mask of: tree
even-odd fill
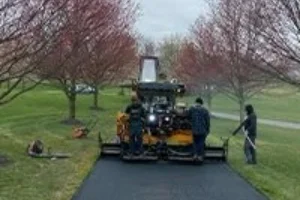
[[[178,59],[178,54],[180,49],[181,43],[181,39],[179,36],[175,35],[173,36],[172,36],[164,38],[164,40],[158,44],[159,57],[160,63],[161,72],[167,75],[168,78],[176,77],[175,71],[175,67]]]
[[[111,13],[110,18],[110,23],[106,24],[100,31],[87,45],[89,60],[84,71],[84,76],[87,83],[95,88],[94,99],[92,109],[99,109],[98,100],[99,93],[98,88],[105,85],[121,79],[127,78],[128,73],[132,68],[136,62],[137,49],[136,48],[136,39],[133,31],[133,27],[136,19],[136,13],[137,9],[133,3],[127,0],[128,1],[119,1],[118,7],[116,7],[116,11]]]
[[[146,38],[142,36],[139,39],[139,45],[140,49],[139,50],[139,54],[149,56],[155,56],[156,54],[156,46],[155,42],[148,38]]]
[[[264,67],[264,65],[253,53],[252,49],[260,49],[259,34],[243,28],[243,23],[255,23],[256,19],[250,13],[256,9],[251,2],[243,0],[222,0],[213,10],[213,20],[215,24],[215,28],[214,32],[210,32],[211,36],[218,34],[216,41],[218,44],[220,51],[220,59],[222,63],[220,66],[219,71],[222,75],[223,82],[219,88],[221,92],[222,92],[235,101],[238,102],[240,109],[240,120],[242,121],[244,117],[243,112],[245,102],[247,101],[269,84],[273,80],[267,75],[252,67],[255,65]]]
[[[60,27],[54,23],[59,20],[59,13],[63,4],[67,2],[65,0],[58,3],[53,0],[27,1],[9,0],[1,1],[0,12],[1,17],[0,26],[0,85],[7,82],[7,87],[0,90],[0,105],[6,104],[16,98],[20,95],[36,87],[42,80],[35,80],[34,84],[27,85],[23,84],[25,80],[37,79],[39,77],[35,77],[36,71],[42,67],[43,60],[55,49],[51,49],[51,41],[57,37]],[[40,33],[47,32],[47,38],[43,37]]]
[[[55,40],[53,46],[55,46],[56,50],[48,60],[47,65],[46,74],[52,73],[51,80],[56,82],[58,87],[64,91],[69,103],[69,114],[68,119],[64,122],[73,124],[79,122],[76,119],[76,99],[77,95],[76,86],[77,84],[85,82],[87,73],[86,70],[93,65],[91,65],[91,54],[96,48],[107,48],[109,44],[103,47],[99,47],[97,39],[101,38],[101,41],[105,41],[105,36],[109,35],[122,16],[120,15],[121,9],[127,9],[126,4],[130,1],[124,0],[77,0],[66,3],[61,12],[63,18],[61,21],[63,27],[59,34],[59,38]],[[61,66],[59,70],[53,71],[57,66]]]
[[[207,103],[209,110],[211,110],[212,102],[213,97],[216,92],[216,88],[218,84],[218,80],[217,62],[215,62],[219,60],[212,56],[214,55],[208,55],[202,48],[205,46],[197,44],[195,40],[186,40],[181,46],[178,56],[176,71],[180,79],[184,80],[184,81],[188,86],[189,90],[193,93],[199,94],[204,97]]]
[[[121,79],[127,78],[130,70],[135,66],[137,58],[136,56],[135,39],[128,33],[116,32],[114,33],[110,33],[106,39],[102,41],[97,41],[97,46],[93,50],[89,52],[89,63],[86,69],[84,70],[85,74],[85,79],[87,83],[95,88],[94,99],[92,109],[99,109],[98,102],[98,88],[105,85]]]
[[[254,10],[255,8],[249,1],[241,0],[221,0],[216,4],[212,4],[212,10],[210,18],[206,19],[200,17],[193,26],[191,32],[191,43],[186,51],[187,56],[183,57],[186,71],[192,76],[196,77],[196,79],[189,79],[196,83],[202,81],[202,84],[208,88],[208,86],[215,86],[218,91],[221,92],[239,104],[240,120],[244,120],[244,107],[245,103],[269,84],[273,80],[268,76],[252,66],[265,66],[253,53],[253,49],[260,48],[259,34],[255,34],[251,31],[244,28],[243,23],[251,23],[256,20],[249,14],[249,10]]]
[[[300,42],[299,38],[300,28],[300,0],[267,0],[260,1],[256,0],[250,0],[255,7],[251,14],[255,20],[250,23],[243,23],[245,29],[250,30],[252,34],[256,34],[259,35],[259,39],[261,45],[259,49],[252,49],[253,54],[266,65],[263,66],[253,65],[258,69],[280,80],[298,87],[300,86],[300,47],[299,49]]]

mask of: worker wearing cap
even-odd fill
[[[142,105],[139,101],[137,96],[136,95],[132,95],[132,103],[127,107],[125,112],[129,115],[129,120],[130,140],[130,153],[138,154],[141,153],[142,149],[143,135],[142,136],[143,126],[143,119],[145,114],[145,110]]]
[[[245,138],[244,147],[244,151],[246,158],[246,163],[249,164],[256,164],[257,162],[256,158],[255,141],[257,134],[257,117],[254,111],[254,109],[252,105],[246,105],[245,107],[245,111],[247,116],[246,118],[240,125],[233,133],[233,135],[235,135],[242,129],[240,128],[244,128],[245,133],[248,137]]]
[[[203,107],[203,101],[201,98],[197,98],[195,102],[195,105],[190,108],[188,112],[189,117],[191,121],[193,137],[194,149],[194,159],[196,160],[203,161],[204,157],[205,149],[205,142],[206,138],[210,131],[210,115],[207,109]]]

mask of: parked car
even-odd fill
[[[76,84],[75,88],[75,92],[79,94],[91,94],[95,93],[96,89],[95,91],[95,88],[90,86],[86,84]],[[70,86],[69,89],[70,90],[71,90]]]

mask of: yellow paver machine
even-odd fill
[[[193,140],[190,121],[187,115],[187,107],[185,103],[181,102],[176,102],[177,98],[183,96],[185,92],[185,88],[183,84],[179,84],[176,80],[169,81],[163,80],[159,80],[158,77],[163,77],[158,74],[159,62],[156,57],[145,56],[141,58],[140,67],[140,78],[132,84],[132,89],[135,95],[137,95],[146,111],[146,116],[143,125],[143,154],[134,156],[128,154],[129,150],[129,127],[128,122],[129,116],[123,112],[117,113],[116,128],[116,139],[109,143],[105,143],[100,139],[101,156],[118,156],[123,160],[146,160],[155,161],[159,160],[178,161],[194,161],[193,156]],[[226,140],[221,146],[206,146],[204,160],[227,161],[228,143]]]

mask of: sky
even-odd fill
[[[138,21],[136,26],[137,30],[147,38],[158,41],[169,35],[175,34],[179,34],[183,35],[187,33],[190,27],[201,14],[205,14],[208,8],[207,4],[202,0],[134,0],[139,3],[141,11],[140,12],[141,14]]]

